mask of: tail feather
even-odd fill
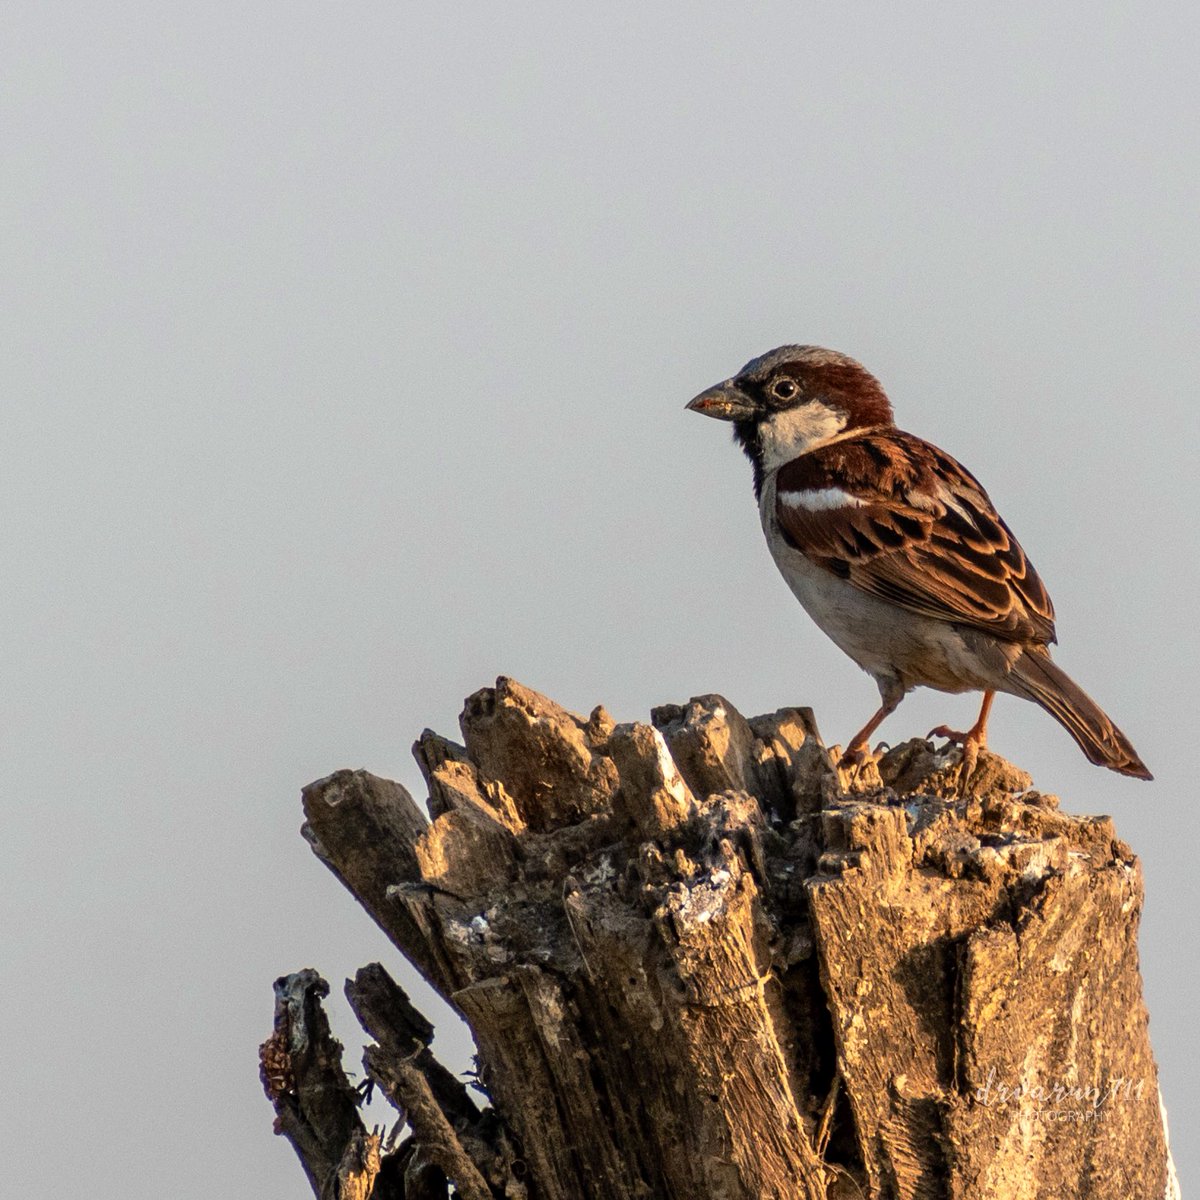
[[[1133,777],[1148,780],[1153,778],[1128,739],[1091,698],[1084,693],[1041,649],[1026,649],[1013,666],[1010,678],[1014,690],[1037,703],[1060,722],[1071,735],[1091,762]]]

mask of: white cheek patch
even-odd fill
[[[867,502],[849,493],[837,488],[824,488],[798,491],[782,491],[778,493],[778,502],[786,506],[810,512],[824,512],[846,507],[865,507]]]
[[[843,431],[848,419],[846,415],[819,402],[810,402],[799,407],[776,413],[759,426],[759,437],[762,450],[764,471],[769,472],[795,457],[835,437]]]

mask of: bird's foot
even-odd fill
[[[869,745],[852,743],[839,753],[837,746],[832,749],[842,791],[849,793],[865,793],[877,791],[883,786],[878,769],[878,763],[882,755],[876,751],[872,751]]]
[[[962,732],[951,729],[944,724],[931,730],[926,739],[941,738],[961,747],[962,754],[959,785],[961,794],[966,795],[968,782],[975,770],[978,761],[980,749],[986,749],[986,734],[977,728]]]
[[[842,752],[838,761],[838,767],[846,769],[859,768],[876,764],[881,756],[872,750],[867,743],[857,744],[851,744]]]

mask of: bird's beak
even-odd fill
[[[756,408],[750,397],[737,385],[736,380],[730,379],[706,390],[695,397],[686,406],[687,410],[698,412],[721,420],[736,421],[755,416]]]

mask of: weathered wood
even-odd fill
[[[502,781],[522,820],[536,831],[567,824],[607,808],[616,785],[616,771],[610,758],[598,751],[612,724],[599,708],[587,722],[511,679],[501,677],[494,688],[485,688],[468,698],[460,723],[469,758],[488,779]]]
[[[342,770],[306,786],[301,795],[306,820],[302,832],[317,856],[324,862],[431,983],[445,986],[444,969],[430,935],[437,922],[433,913],[432,886],[423,880],[417,847],[430,825],[404,786],[363,771]]]
[[[1169,1197],[1172,1177],[1142,996],[1135,943],[1143,889],[1138,863],[1106,819],[1066,815],[1019,770],[986,752],[964,782],[957,755],[914,740],[862,768],[843,769],[822,742],[809,709],[786,709],[747,721],[720,695],[655,709],[651,724],[615,725],[602,708],[583,718],[504,678],[467,700],[460,745],[426,731],[413,749],[430,790],[428,822],[403,788],[360,772],[343,772],[304,789],[308,834],[317,852],[473,1030],[489,1106],[481,1108],[430,1053],[431,1028],[378,965],[361,970],[346,992],[372,1037],[364,1066],[406,1116],[413,1134],[381,1157],[376,1179],[411,1199],[447,1193],[539,1200],[836,1198],[981,1200]],[[329,1174],[339,1133],[296,1148]],[[346,1119],[346,1148],[358,1135]]]
[[[364,1064],[371,1078],[377,1081],[396,1106],[405,1116],[422,1151],[454,1185],[456,1194],[467,1200],[490,1200],[492,1193],[478,1168],[467,1153],[433,1094],[428,1079],[410,1060],[385,1053],[378,1046],[368,1047],[364,1057]]]
[[[276,1130],[292,1143],[318,1200],[387,1200],[404,1195],[377,1184],[381,1165],[378,1136],[365,1131],[358,1113],[359,1097],[349,1083],[342,1066],[342,1046],[332,1036],[320,1001],[328,994],[328,984],[314,971],[308,969],[277,979],[274,1029],[271,1036],[260,1048],[260,1072],[264,1088],[276,1111]]]
[[[379,963],[373,963],[359,969],[353,980],[346,980],[345,993],[356,1016],[366,1032],[376,1040],[382,1053],[391,1059],[401,1059],[415,1067],[426,1077],[435,1101],[451,1123],[460,1128],[467,1128],[479,1120],[480,1112],[464,1084],[438,1062],[430,1049],[434,1032],[432,1024],[417,1011],[406,994]]]

